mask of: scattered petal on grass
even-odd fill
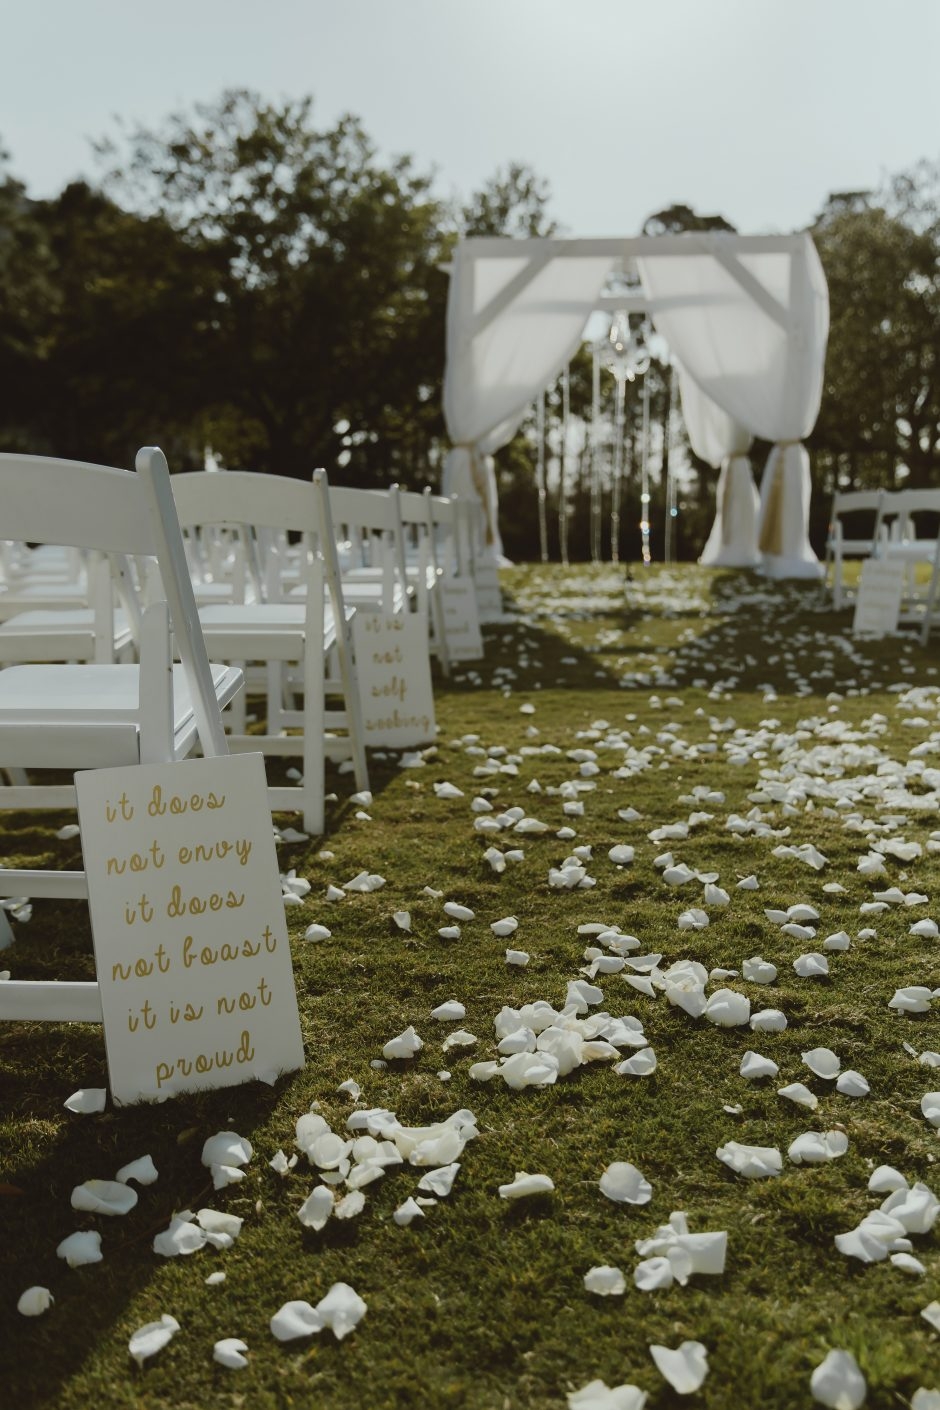
[[[940,1390],[921,1387],[915,1391],[910,1403],[912,1410],[940,1410]]]
[[[204,1166],[211,1167],[218,1164],[238,1168],[248,1164],[253,1154],[253,1147],[249,1141],[233,1132],[223,1131],[207,1139],[204,1144],[201,1159]]]
[[[77,1114],[96,1114],[104,1111],[106,1103],[107,1089],[103,1088],[82,1088],[73,1093],[64,1103],[66,1109]]]
[[[717,1026],[727,1027],[740,1026],[748,1023],[750,1018],[750,1000],[744,995],[727,988],[717,989],[708,999],[704,1009],[704,1017]]]
[[[377,874],[371,874],[363,871],[346,883],[343,888],[346,891],[367,894],[382,888],[386,883],[385,878]]]
[[[283,1342],[317,1333],[323,1328],[323,1320],[308,1302],[297,1300],[286,1302],[270,1320],[270,1330],[276,1339]]]
[[[814,1111],[818,1106],[818,1098],[802,1083],[792,1083],[778,1089],[778,1095],[799,1105],[802,1105]]]
[[[36,1285],[26,1289],[20,1296],[17,1303],[17,1311],[24,1316],[33,1317],[43,1314],[52,1304],[54,1300],[48,1288]]]
[[[56,1250],[57,1256],[65,1260],[71,1269],[102,1261],[101,1244],[101,1235],[94,1231],[84,1232],[80,1231],[72,1234],[60,1242]]]
[[[932,1126],[940,1128],[940,1091],[933,1091],[925,1094],[921,1101],[921,1109],[925,1118]]]
[[[226,1278],[226,1272],[217,1270],[207,1276],[204,1280],[205,1285],[210,1286],[217,1286],[225,1282]]]
[[[465,1006],[456,999],[444,1002],[431,1011],[431,1016],[436,1020],[441,1022],[462,1021],[466,1015]]]
[[[605,1265],[591,1268],[584,1276],[584,1286],[586,1291],[599,1296],[619,1296],[624,1294],[626,1290],[626,1281],[623,1273],[619,1268]]]
[[[148,1186],[156,1182],[158,1174],[151,1156],[147,1154],[121,1167],[116,1174],[116,1181],[126,1183],[132,1180],[139,1185]]]
[[[505,952],[505,960],[507,964],[519,967],[524,967],[529,964],[530,954],[524,951],[513,949],[507,949]]]
[[[297,1216],[303,1226],[319,1231],[326,1225],[333,1211],[335,1201],[335,1197],[332,1189],[325,1185],[321,1185],[314,1188],[298,1211]]]
[[[506,938],[513,934],[518,927],[518,921],[516,917],[512,916],[508,916],[492,923],[490,929],[497,938]]]
[[[393,1211],[393,1221],[400,1227],[407,1227],[417,1218],[424,1218],[424,1211],[416,1202],[412,1196]]]
[[[845,1350],[835,1349],[829,1352],[824,1360],[812,1372],[810,1387],[814,1399],[831,1410],[859,1410],[864,1403],[867,1392],[866,1382],[853,1355]]]
[[[423,1046],[423,1041],[414,1030],[413,1026],[409,1026],[403,1032],[387,1042],[382,1049],[383,1055],[387,1060],[400,1059],[408,1059],[414,1057]]]
[[[777,967],[759,956],[755,956],[743,962],[742,969],[742,976],[745,981],[762,984],[769,984],[774,982],[778,975]]]
[[[781,1152],[776,1148],[752,1146],[732,1141],[728,1141],[716,1151],[717,1158],[737,1174],[748,1179],[766,1178],[776,1176],[782,1172],[783,1164]]]
[[[900,1270],[914,1276],[922,1276],[927,1272],[924,1264],[907,1252],[898,1252],[890,1255],[890,1263]]]
[[[248,1359],[242,1354],[248,1349],[245,1341],[235,1338],[226,1338],[215,1342],[213,1349],[213,1360],[227,1369],[242,1369],[248,1366]]]
[[[450,1194],[455,1179],[460,1167],[460,1162],[454,1162],[448,1165],[427,1171],[418,1182],[418,1189],[442,1199]]]
[[[707,1351],[702,1343],[686,1340],[675,1350],[660,1345],[652,1344],[649,1349],[658,1370],[678,1394],[692,1394],[702,1386],[708,1372]]]
[[[168,1228],[154,1236],[152,1247],[155,1253],[166,1258],[189,1255],[204,1247],[208,1241],[206,1232],[197,1224],[193,1222],[189,1210],[172,1217]]]
[[[751,1015],[750,1024],[752,1031],[771,1032],[777,1032],[784,1031],[787,1027],[787,1020],[782,1011],[775,1009],[765,1009]]]
[[[577,1391],[568,1393],[567,1398],[568,1410],[644,1410],[647,1398],[647,1394],[633,1385],[623,1384],[610,1389],[603,1380],[596,1379]]]
[[[890,1166],[883,1165],[876,1168],[869,1179],[868,1186],[869,1191],[873,1193],[888,1194],[908,1189],[908,1182],[902,1173]]]
[[[631,1057],[617,1064],[614,1068],[615,1074],[639,1077],[651,1076],[657,1068],[657,1061],[655,1053],[651,1046],[639,1051]]]
[[[321,924],[315,923],[306,928],[304,937],[305,941],[318,942],[332,937],[332,931],[327,927]]]
[[[72,1209],[110,1216],[120,1216],[128,1213],[138,1202],[137,1192],[122,1182],[96,1179],[91,1179],[74,1188],[71,1195]]]
[[[542,1174],[529,1174],[524,1171],[516,1172],[513,1182],[498,1186],[498,1192],[500,1197],[507,1200],[513,1200],[533,1195],[538,1195],[552,1192],[555,1187],[553,1182],[549,1176]]]
[[[829,972],[829,962],[825,955],[817,952],[809,952],[798,957],[793,963],[793,969],[800,978],[814,978],[827,976]]]
[[[933,991],[923,986],[907,986],[896,990],[894,995],[888,1003],[888,1007],[903,1013],[924,1013],[930,1010]]]
[[[788,1149],[788,1156],[796,1164],[820,1164],[827,1163],[846,1153],[849,1144],[847,1135],[842,1131],[812,1132],[802,1134],[793,1141]]]
[[[163,1314],[159,1321],[150,1322],[141,1327],[131,1336],[128,1347],[131,1356],[140,1368],[144,1361],[158,1352],[169,1343],[173,1336],[180,1328],[179,1323],[170,1314]]]
[[[855,1070],[850,1069],[841,1073],[838,1078],[836,1084],[837,1091],[841,1094],[855,1098],[861,1098],[870,1094],[870,1086],[867,1080]]]
[[[334,1205],[333,1214],[336,1219],[347,1220],[357,1217],[362,1211],[365,1206],[365,1197],[361,1190],[355,1189],[347,1194]]]
[[[467,922],[472,921],[475,917],[475,912],[471,909],[465,906],[455,902],[446,902],[443,908],[446,915],[453,919],[463,922]]]
[[[815,1076],[828,1080],[833,1080],[838,1077],[842,1062],[830,1048],[820,1047],[801,1053],[803,1062]]]
[[[636,1166],[628,1162],[612,1162],[604,1171],[599,1182],[602,1193],[612,1201],[634,1205],[644,1205],[649,1202],[652,1196],[652,1187]]]
[[[339,1282],[332,1285],[325,1297],[317,1305],[316,1311],[323,1327],[329,1327],[333,1332],[337,1340],[342,1340],[355,1328],[367,1311],[367,1305],[351,1286],[343,1282]]]
[[[743,1056],[740,1068],[740,1075],[746,1079],[751,1081],[766,1077],[776,1077],[779,1072],[778,1064],[771,1059],[749,1049]]]

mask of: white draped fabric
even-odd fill
[[[497,493],[490,455],[513,437],[530,402],[555,378],[580,344],[583,329],[611,266],[611,256],[553,257],[554,241],[540,241],[538,251],[474,258],[479,243],[471,239],[458,246],[453,259],[448,303],[447,358],[444,387],[444,417],[453,446],[444,468],[443,493],[479,496],[487,510],[487,538],[496,553],[502,552],[496,515]]]
[[[754,567],[760,562],[757,537],[759,498],[753,479],[748,453],[753,439],[749,431],[738,423],[705,394],[680,363],[678,371],[682,411],[690,443],[696,455],[720,471],[716,495],[716,514],[710,534],[699,560],[705,566]]]
[[[637,260],[645,293],[653,302],[653,323],[707,397],[754,435],[776,442],[762,479],[758,540],[762,570],[771,577],[819,577],[822,570],[808,541],[808,458],[799,441],[813,428],[820,402],[828,326],[828,291],[818,256],[808,234],[788,251],[735,251],[734,235],[710,234],[696,237],[696,248],[688,254],[645,254]]]

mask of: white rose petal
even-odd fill
[[[82,1088],[73,1093],[64,1103],[65,1108],[77,1114],[95,1114],[104,1111],[106,1103],[107,1089],[103,1088]]]
[[[498,1186],[499,1197],[509,1200],[552,1192],[555,1188],[553,1182],[549,1176],[542,1174],[531,1174],[522,1171],[516,1172],[514,1181]]]
[[[613,1162],[604,1170],[599,1183],[602,1193],[614,1202],[636,1205],[644,1205],[649,1202],[652,1196],[652,1187],[636,1166],[628,1162]]]
[[[747,1179],[767,1178],[779,1175],[782,1171],[783,1165],[781,1153],[777,1148],[751,1146],[733,1141],[728,1141],[716,1151],[717,1158],[727,1165],[731,1170]]]
[[[176,1319],[167,1314],[163,1314],[159,1321],[150,1322],[141,1327],[131,1336],[128,1347],[131,1356],[140,1368],[145,1360],[154,1355],[167,1345],[174,1335],[180,1328]]]
[[[626,1290],[626,1281],[623,1273],[619,1268],[605,1265],[591,1268],[584,1276],[584,1286],[586,1291],[599,1296],[619,1296],[624,1294]]]
[[[650,1352],[659,1371],[678,1394],[693,1394],[702,1386],[708,1372],[707,1351],[702,1343],[685,1340],[675,1351],[660,1345],[650,1345]]]
[[[122,1182],[96,1179],[91,1179],[74,1188],[71,1195],[71,1204],[73,1209],[99,1214],[114,1216],[126,1215],[138,1202],[137,1192]]]
[[[247,1343],[237,1338],[226,1338],[215,1342],[213,1349],[213,1360],[227,1369],[242,1369],[248,1366],[248,1360],[243,1354],[247,1349]]]
[[[86,1232],[80,1231],[72,1234],[60,1242],[56,1250],[57,1256],[65,1260],[70,1267],[74,1268],[102,1261],[101,1244],[101,1234],[92,1231]]]
[[[42,1315],[52,1304],[55,1300],[47,1288],[36,1285],[25,1290],[20,1296],[17,1303],[17,1311],[22,1315],[32,1317]]]
[[[814,1399],[831,1410],[859,1410],[864,1403],[867,1392],[866,1382],[852,1353],[842,1350],[831,1350],[823,1361],[813,1371],[810,1382],[810,1388]]]

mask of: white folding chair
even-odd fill
[[[332,518],[337,541],[344,596],[348,603],[367,611],[381,611],[391,615],[407,610],[410,590],[405,576],[401,528],[388,492],[330,485],[329,493]]]
[[[248,544],[258,532],[267,546],[261,566],[263,601],[208,603],[198,610],[209,653],[226,661],[266,664],[267,720],[264,734],[231,733],[228,744],[235,750],[260,750],[266,754],[302,758],[302,783],[268,788],[272,809],[302,809],[304,829],[319,835],[325,828],[325,758],[351,758],[358,789],[369,788],[360,700],[351,644],[352,610],[344,602],[330,515],[330,493],[325,471],[317,470],[312,483],[252,472],[198,472],[173,476],[172,487],[180,522],[187,531],[214,529],[241,533]],[[303,599],[284,600],[276,546],[290,530],[302,537],[292,556],[302,577]],[[302,709],[285,702],[289,665],[298,668],[289,679],[302,689]],[[342,695],[342,709],[327,709],[328,694]],[[329,673],[326,666],[335,655],[338,672]],[[336,736],[335,729],[345,729],[345,737]]]
[[[420,493],[401,490],[398,485],[392,485],[390,492],[399,525],[399,536],[403,547],[404,573],[411,588],[415,590],[417,607],[428,614],[431,650],[437,655],[444,677],[450,677],[450,654],[448,648],[444,599],[445,567],[439,555],[434,513],[434,497],[429,487]]]
[[[883,519],[884,490],[871,491],[836,491],[833,497],[825,552],[824,583],[828,583],[830,567],[832,571],[831,593],[833,610],[840,611],[847,595],[844,569],[846,559],[861,559],[873,556]]]
[[[74,806],[74,785],[33,781],[33,773],[170,762],[184,758],[198,745],[207,757],[228,753],[220,712],[242,685],[241,671],[210,664],[200,630],[165,459],[159,448],[147,447],[138,452],[136,473],[73,461],[0,454],[0,512],[7,534],[26,542],[68,545],[91,551],[156,558],[163,596],[146,608],[141,621],[140,664],[16,664],[0,671],[0,770],[28,774],[24,781],[0,787],[0,809],[59,808]],[[0,1019],[101,1020],[98,984],[10,981],[0,984]],[[0,896],[87,898],[85,872],[0,868]],[[172,664],[170,621],[179,665]]]
[[[905,565],[905,587],[898,624],[921,625],[933,579],[926,580],[922,591],[919,580],[927,577],[925,569],[933,569],[940,539],[940,489],[912,489],[886,494],[882,506],[882,519],[889,513],[895,516],[889,532],[879,537],[876,553],[887,561],[900,562]]]

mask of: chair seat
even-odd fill
[[[933,563],[937,550],[937,540],[926,540],[920,541],[913,540],[897,542],[887,541],[879,552],[884,558],[911,562]]]
[[[306,604],[301,601],[279,603],[219,604],[201,607],[199,611],[200,623],[209,653],[224,656],[236,651],[238,659],[253,660],[273,659],[294,660],[302,656],[306,630]],[[336,628],[331,606],[325,602],[323,613],[324,638],[323,649],[329,649],[336,640]]]
[[[0,619],[6,619],[16,614],[33,609],[68,610],[86,605],[88,600],[87,588],[84,584],[48,582],[29,582],[0,588]]]
[[[0,661],[20,660],[31,661],[45,661],[71,658],[79,654],[93,655],[95,640],[95,614],[92,608],[77,608],[60,611],[45,608],[18,613],[0,625]],[[117,653],[132,643],[132,633],[125,613],[120,609],[114,615],[113,647]]]
[[[77,665],[21,665],[0,670],[0,751],[23,768],[105,767],[138,762],[139,708],[139,666],[118,664],[85,664]],[[177,758],[189,750],[196,737],[196,719],[184,668],[173,666],[173,746]],[[220,709],[232,699],[242,684],[242,671],[225,665],[210,665],[213,683]],[[61,733],[50,727],[62,725]]]

